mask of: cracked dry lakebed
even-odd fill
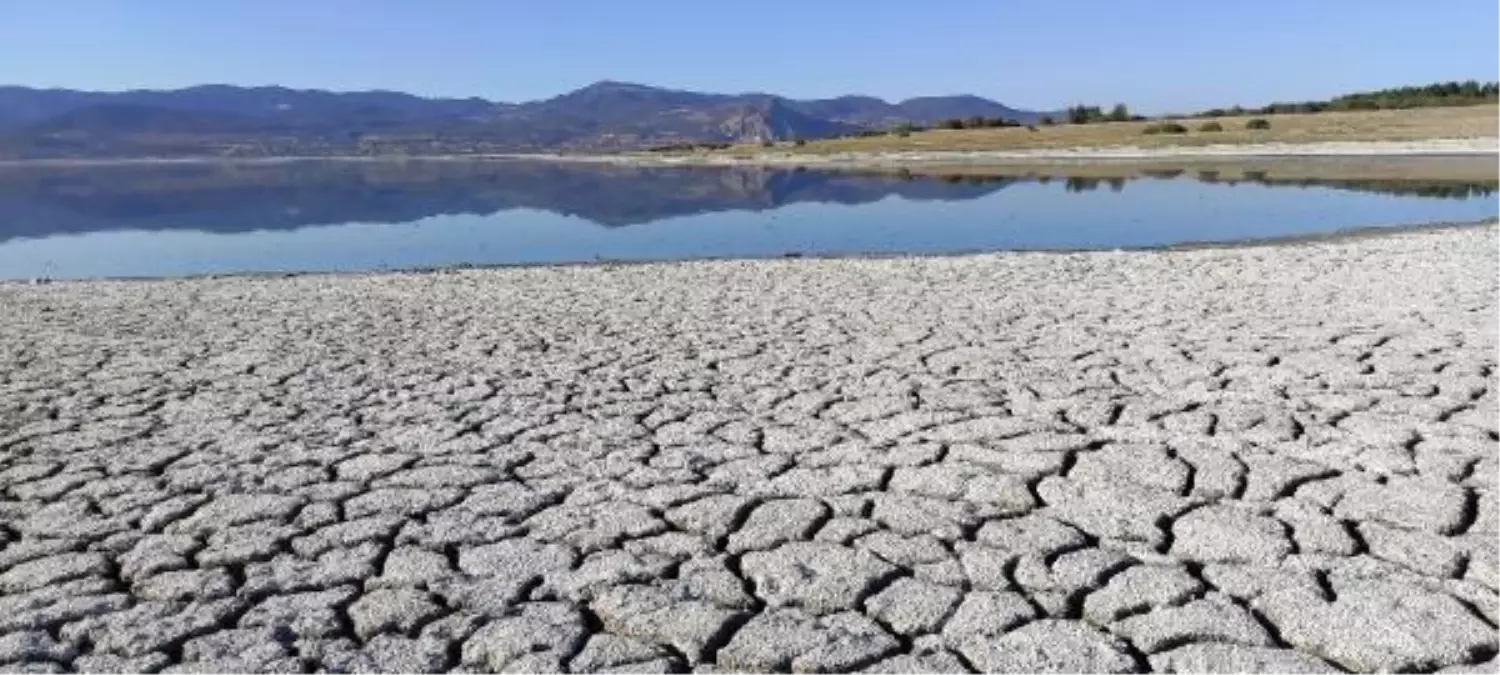
[[[981,255],[945,258],[742,261],[373,274],[0,284],[0,671],[1132,672],[1497,670],[1497,227],[1489,225],[1277,246],[1167,252]]]

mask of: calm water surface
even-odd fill
[[[1130,180],[901,178],[782,170],[642,168],[510,163],[428,162],[386,163],[295,162],[282,164],[0,169],[0,278],[170,276],[208,273],[378,270],[436,266],[659,259],[1137,247],[1326,233],[1348,228],[1475,220],[1496,216],[1500,203],[1492,187],[1459,183],[1345,182],[1288,185],[1269,181],[1222,181],[1211,175],[1167,175]]]

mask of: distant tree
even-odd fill
[[[1044,115],[1039,119],[1039,123],[1044,126],[1052,126],[1056,123],[1053,117],[1049,115]]]
[[[1262,118],[1255,118],[1248,121],[1244,127],[1248,130],[1269,130],[1271,126],[1270,122]]]
[[[761,147],[765,148],[769,148],[774,146],[774,141],[770,139],[766,139],[761,141]]]
[[[1071,124],[1086,124],[1101,121],[1107,118],[1098,106],[1092,106],[1078,105],[1067,108],[1068,122]]]
[[[1108,116],[1108,120],[1117,122],[1124,121],[1128,121],[1131,117],[1127,106],[1123,103],[1117,103],[1112,109]]]
[[[965,127],[967,128],[976,129],[986,127],[986,119],[981,116],[974,116],[965,120]]]
[[[938,125],[941,127],[954,130],[957,130],[965,128],[965,121],[959,118],[953,118],[951,119],[944,120]]]
[[[806,145],[806,140],[801,138],[797,138],[794,142],[795,146],[801,147]]]

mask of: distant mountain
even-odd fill
[[[788,102],[791,106],[805,114],[868,128],[885,128],[904,122],[927,124],[954,118],[984,117],[1010,119],[1029,124],[1037,122],[1045,113],[1015,109],[990,100],[975,96],[952,96],[911,98],[894,104],[872,97],[856,96]]]
[[[210,85],[163,91],[89,92],[0,86],[0,158],[437,154],[624,149],[683,142],[732,142],[824,138],[904,123],[929,124],[956,117],[998,117],[1032,123],[1042,114],[1016,109],[976,96],[922,97],[894,103],[863,95],[801,101],[763,93],[721,94],[673,90],[631,83],[602,81],[550,99],[515,104],[469,99],[435,99],[388,91],[346,92]]]
[[[320,121],[376,110],[411,119],[481,119],[506,106],[481,99],[436,99],[389,91],[337,92],[292,89],[283,87],[244,87],[214,84],[171,90],[136,90],[120,92],[92,92],[58,89],[37,89],[0,85],[0,129],[17,128],[85,107],[111,105],[153,107],[173,110],[228,113],[264,119],[276,119],[296,124]]]
[[[77,136],[98,133],[149,133],[160,134],[241,133],[286,130],[286,124],[271,123],[238,113],[200,110],[175,109],[123,103],[107,103],[70,110],[28,126],[32,133]]]

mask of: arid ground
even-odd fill
[[[0,284],[0,671],[670,671],[1083,672],[1496,670],[1500,577],[1496,363],[1497,229],[1492,225],[1283,246],[1171,252],[985,255],[926,259],[749,261],[380,274]]]

